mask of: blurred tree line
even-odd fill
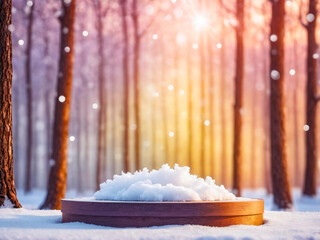
[[[13,61],[13,146],[15,178],[16,186],[29,193],[33,188],[48,188],[48,193],[42,208],[58,208],[67,188],[81,191],[98,189],[100,183],[122,171],[133,171],[144,167],[157,168],[164,163],[186,165],[191,166],[191,172],[203,177],[209,175],[239,196],[243,187],[265,187],[268,193],[274,193],[274,203],[280,208],[290,208],[292,204],[291,186],[302,188],[303,194],[310,196],[316,195],[318,169],[317,115],[316,107],[320,99],[317,89],[320,82],[317,72],[319,65],[319,54],[317,42],[317,12],[320,3],[316,0],[296,1],[291,0],[261,1],[240,0],[236,1],[184,0],[121,0],[107,1],[66,0],[58,1],[14,0],[12,8],[12,23],[1,20],[3,35],[12,35]],[[2,4],[1,19],[11,15],[8,2]],[[2,87],[9,78],[1,74]],[[1,170],[8,156],[3,155],[1,159]],[[2,38],[3,46],[12,40]],[[9,196],[4,189],[1,196]],[[9,51],[2,46],[1,51]]]

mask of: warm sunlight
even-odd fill
[[[197,15],[192,19],[193,23],[193,24],[196,30],[200,31],[208,27],[209,25],[209,19],[202,15]]]

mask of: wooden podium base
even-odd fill
[[[63,222],[82,222],[86,223],[112,227],[145,227],[169,225],[184,225],[188,224],[210,226],[218,226],[220,227],[234,225],[259,225],[263,224],[264,201],[260,199],[239,198],[235,200],[225,201],[199,201],[177,202],[157,202],[123,201],[102,201],[90,199],[63,199],[61,203],[62,219]]]

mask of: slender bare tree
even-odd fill
[[[140,33],[138,1],[136,0],[132,0],[132,11],[131,16],[133,25],[134,43],[134,50],[133,69],[134,91],[134,98],[135,118],[135,122],[136,126],[135,133],[135,166],[136,170],[140,170],[140,131],[141,133],[140,124],[140,70],[139,66],[140,58],[140,53],[141,37],[142,37]]]
[[[95,0],[94,2],[95,10],[97,14],[97,21],[96,28],[98,35],[97,39],[98,41],[98,52],[99,56],[98,73],[98,117],[98,124],[97,155],[96,178],[96,187],[97,191],[101,182],[101,174],[106,172],[105,166],[106,165],[102,163],[105,162],[105,156],[101,156],[106,147],[103,140],[106,134],[106,120],[105,116],[107,112],[106,106],[106,99],[104,95],[106,94],[105,89],[106,84],[105,73],[105,67],[106,63],[104,53],[104,39],[103,35],[104,29],[104,20],[107,14],[109,9],[109,5],[105,6],[101,5],[102,0]]]
[[[271,133],[270,137],[271,145],[271,162],[272,182],[272,186],[274,198],[274,204],[281,209],[287,209],[292,207],[292,200],[289,181],[288,177],[285,133],[284,99],[284,36],[285,0],[271,0],[272,8],[271,30],[270,35],[271,44],[270,57],[270,129]]]
[[[227,150],[227,129],[226,106],[226,96],[225,98],[226,88],[226,52],[225,43],[226,33],[225,24],[224,26],[223,0],[219,0],[220,16],[220,43],[218,43],[220,47],[220,52],[219,56],[220,64],[220,74],[219,78],[220,84],[220,91],[221,95],[220,102],[221,127],[221,167],[222,171],[221,176],[221,180],[222,184],[226,185],[228,180],[227,175],[228,171],[227,166],[228,159]]]
[[[25,184],[24,189],[27,193],[31,191],[31,178],[32,160],[33,138],[33,120],[32,122],[33,114],[32,107],[33,103],[32,98],[32,79],[31,58],[33,41],[32,40],[33,29],[34,15],[34,9],[35,1],[27,1],[32,3],[27,5],[28,22],[27,29],[26,55],[25,65],[26,83],[27,109],[27,125],[26,154],[26,165]]]
[[[205,34],[202,30],[200,33],[199,40],[199,50],[200,60],[199,65],[200,63],[199,69],[200,75],[199,79],[200,83],[200,94],[199,92],[200,100],[200,164],[201,176],[205,178],[206,172],[206,166],[205,162],[206,150],[206,134],[204,121],[205,121],[206,106],[205,105],[206,101],[205,86],[206,88],[205,80],[206,76],[205,72],[206,63]],[[204,1],[200,0],[200,11],[201,11],[204,16],[205,14],[205,5]]]
[[[243,91],[244,60],[244,45],[243,41],[244,27],[244,14],[245,0],[238,0],[236,3],[236,17],[238,23],[236,27],[236,58],[235,81],[235,92],[234,115],[234,132],[233,155],[233,191],[237,196],[241,196],[242,184],[242,157],[241,148],[242,150],[241,141],[242,131]]]
[[[123,119],[124,128],[123,137],[123,167],[125,172],[129,172],[129,38],[128,33],[127,12],[127,0],[118,0],[120,1],[121,11],[122,24],[123,40],[123,59],[122,65],[123,63],[123,70],[122,68],[123,74],[123,85],[124,89],[123,98],[123,112],[124,110]]]
[[[309,0],[309,5],[308,14],[306,18],[308,23],[303,23],[300,13],[300,18],[302,25],[306,28],[307,32],[307,59],[306,63],[307,75],[306,98],[306,128],[307,126],[305,143],[306,145],[306,166],[304,184],[303,190],[303,194],[309,196],[315,196],[317,193],[316,181],[317,171],[317,163],[316,134],[317,130],[316,125],[316,108],[317,104],[320,100],[320,96],[317,96],[317,57],[314,55],[317,54],[317,50],[318,46],[316,40],[317,7],[318,0]]]
[[[163,162],[167,162],[169,157],[169,148],[168,133],[167,114],[167,98],[166,91],[167,87],[166,82],[166,57],[165,53],[166,53],[164,44],[165,45],[163,41],[161,41],[160,44],[160,51],[162,55],[161,58],[161,84],[160,88],[161,106],[162,117],[163,125],[163,133],[164,131],[163,140],[164,151],[165,161]]]
[[[53,139],[53,150],[52,165],[50,170],[47,195],[45,201],[40,208],[61,209],[61,199],[65,196],[67,176],[67,154],[68,128],[70,112],[72,77],[73,73],[74,35],[74,28],[73,30],[75,15],[76,0],[72,0],[68,2],[62,0],[61,3],[62,12],[59,18],[60,22],[60,48],[59,71],[57,83],[57,94],[55,104]],[[66,28],[69,32],[65,34]]]
[[[188,149],[188,167],[189,165],[191,172],[193,169],[193,143],[194,145],[193,136],[193,96],[192,67],[192,57],[190,52],[189,49],[186,50],[187,54],[187,71],[188,91]],[[188,48],[191,46],[191,42],[188,40],[187,46]]]

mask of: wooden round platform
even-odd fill
[[[259,225],[263,224],[264,201],[260,199],[254,199],[241,198],[231,201],[200,201],[178,202],[151,202],[129,201],[101,201],[89,199],[63,199],[61,203],[62,219],[63,222],[82,222],[92,224],[114,227],[144,227],[168,225],[180,225],[189,224],[211,226],[248,225]]]

